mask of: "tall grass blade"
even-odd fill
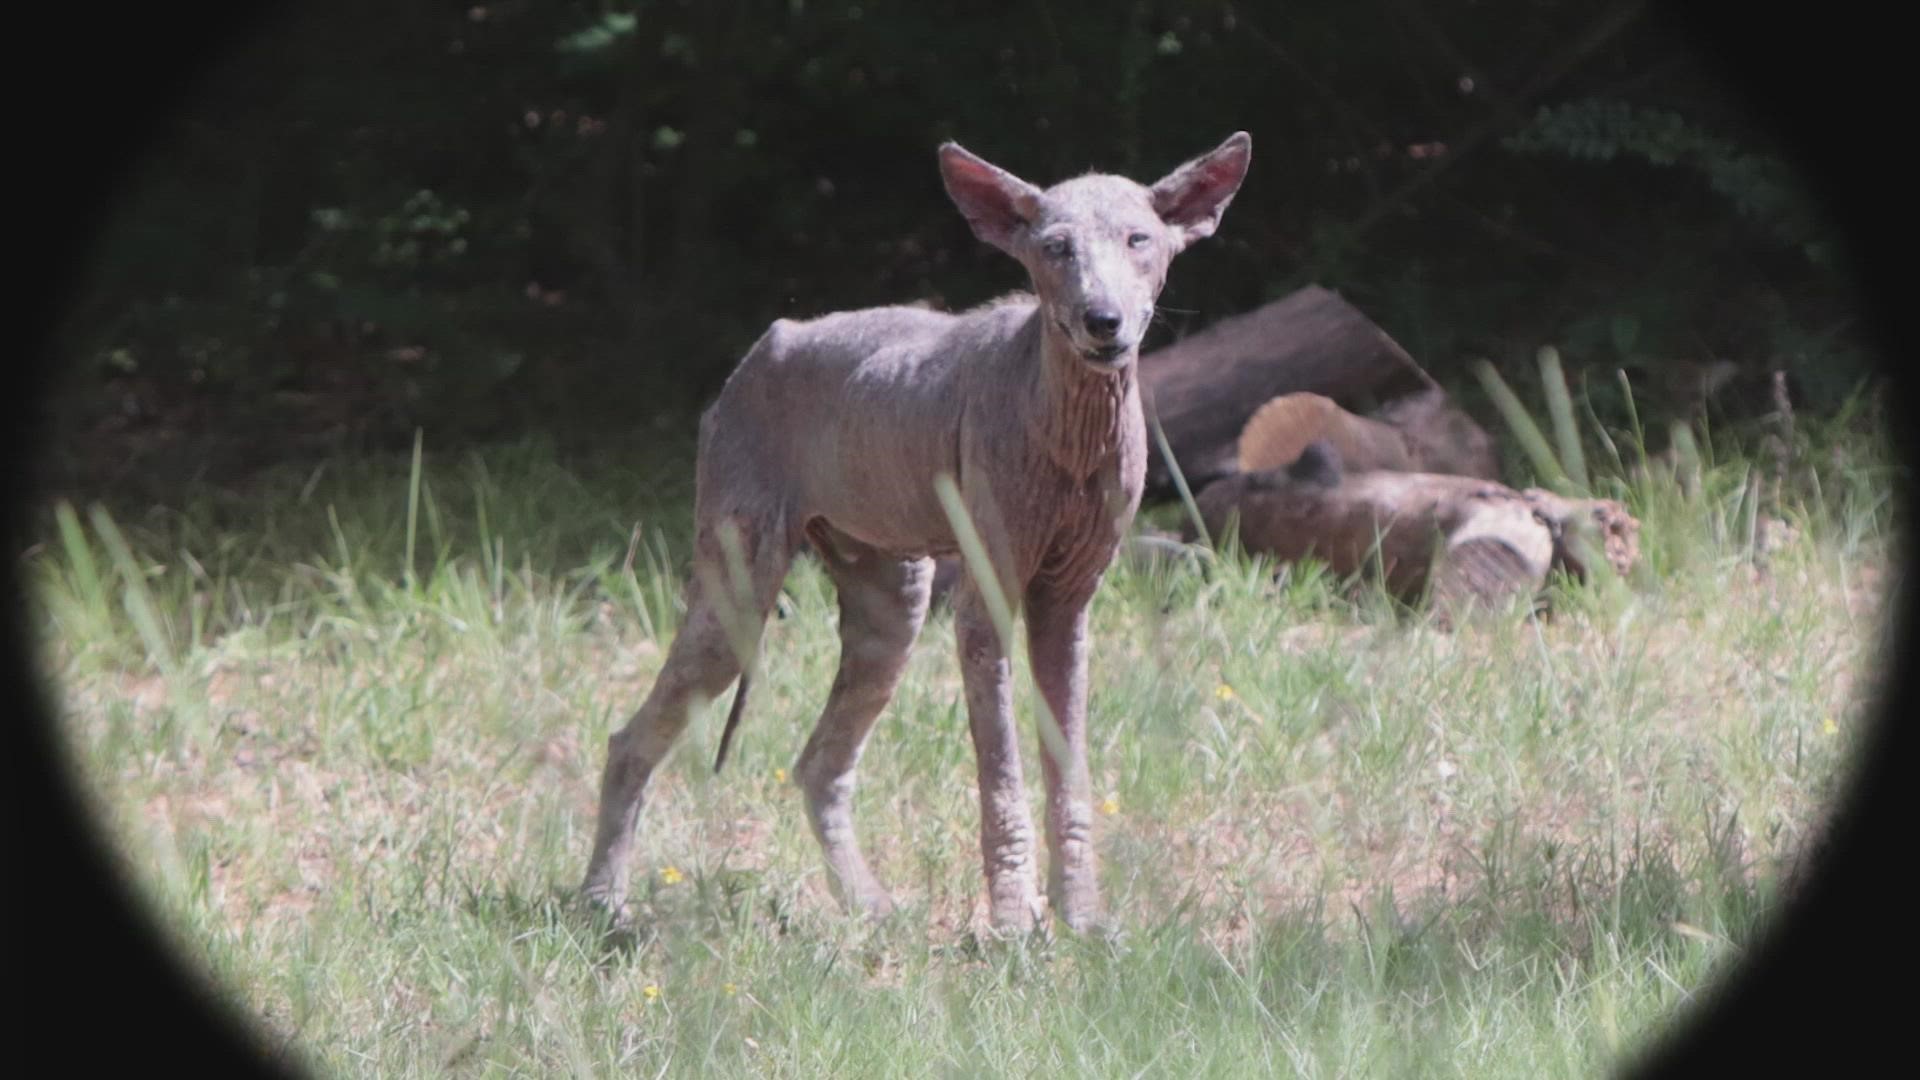
[[[1564,494],[1573,495],[1572,482],[1563,470],[1547,440],[1519,400],[1488,360],[1480,359],[1473,364],[1474,373],[1531,460],[1544,483]]]
[[[172,675],[178,670],[170,637],[146,581],[146,575],[138,564],[128,543],[105,509],[97,505],[91,508],[90,516],[96,532],[100,537],[125,584],[124,604],[154,666],[167,675]]]
[[[1558,352],[1550,345],[1540,349],[1538,356],[1544,394],[1559,446],[1559,459],[1569,480],[1575,487],[1577,494],[1586,495],[1591,491],[1581,437]]]
[[[1627,471],[1626,463],[1615,442],[1609,434],[1593,407],[1592,398],[1587,388],[1586,377],[1587,373],[1584,369],[1581,374],[1582,388],[1581,398],[1583,409],[1595,435],[1606,451],[1616,477],[1625,475]]]
[[[1185,510],[1205,548],[1210,551],[1215,550],[1214,542],[1197,508],[1197,504],[1181,469],[1173,454],[1156,413],[1151,416],[1153,430],[1157,446],[1168,468]]]
[[[970,576],[981,594],[1005,650],[1011,655],[1014,645],[1014,613],[1002,587],[982,537],[966,508],[956,483],[950,475],[942,473],[934,479],[935,491],[952,526]]]
[[[1638,414],[1634,393],[1629,377],[1624,369],[1616,369],[1616,374],[1623,392],[1624,403],[1627,410],[1635,441],[1635,451],[1643,460],[1646,453],[1646,444],[1644,430]]]
[[[950,475],[942,473],[935,477],[934,486],[954,532],[970,577],[978,588],[1010,664],[1015,645],[1014,630],[1014,610],[1006,595],[985,543],[965,505],[956,483]],[[1038,725],[1043,742],[1056,761],[1065,762],[1068,748],[1058,722],[1044,696],[1040,694],[1041,706],[1039,714],[1045,721]]]
[[[412,593],[416,588],[415,557],[418,514],[422,472],[423,429],[416,428],[410,471],[406,524],[403,584],[408,592]]]
[[[54,511],[67,559],[72,569],[72,576],[82,601],[92,616],[104,623],[108,622],[105,592],[102,581],[83,528],[70,504],[63,500],[56,504]]]

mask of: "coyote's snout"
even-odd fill
[[[806,544],[816,551],[839,593],[841,661],[824,708],[794,770],[838,896],[849,909],[881,914],[892,906],[855,841],[852,812],[855,767],[872,724],[893,694],[927,610],[934,557],[958,553],[955,526],[936,491],[936,477],[950,477],[986,551],[996,589],[1024,616],[1033,677],[1061,737],[1042,742],[1051,907],[1073,929],[1086,928],[1099,914],[1085,735],[1089,601],[1132,521],[1143,486],[1147,440],[1133,363],[1175,254],[1214,231],[1250,166],[1250,138],[1243,131],[1149,187],[1094,173],[1041,190],[949,142],[938,151],[944,186],[978,237],[1023,263],[1035,294],[955,315],[911,307],[878,308],[774,323],[747,354],[701,421],[696,483],[694,572],[687,588],[687,614],[653,689],[632,719],[610,738],[596,838],[583,892],[616,913],[624,901],[632,840],[650,776],[689,721],[689,709],[742,678],[720,752],[740,715],[762,626],[794,555]],[[979,779],[983,857],[994,925],[1027,928],[1043,916],[1012,704],[1011,662],[971,571],[955,593],[955,629]]]

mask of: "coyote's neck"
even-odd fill
[[[1136,377],[1137,359],[1118,371],[1101,371],[1084,362],[1051,326],[1042,333],[1038,385],[1030,415],[1032,431],[1054,461],[1076,479],[1084,479],[1119,451],[1125,439],[1128,425],[1141,423]]]

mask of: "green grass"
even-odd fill
[[[837,648],[831,587],[803,561],[764,643],[755,696],[725,775],[710,774],[723,700],[661,771],[639,842],[635,894],[647,932],[633,949],[608,952],[566,901],[586,859],[605,738],[642,699],[675,628],[692,471],[684,448],[630,448],[582,464],[533,442],[448,460],[433,452],[263,475],[242,491],[204,489],[170,508],[57,511],[29,556],[47,670],[79,772],[133,873],[190,956],[269,1032],[322,1072],[358,1075],[607,1075],[1564,1076],[1603,1073],[1678,1016],[1752,940],[1780,899],[1783,874],[1844,780],[1892,582],[1889,454],[1879,441],[1801,426],[1801,477],[1759,568],[1749,461],[1703,448],[1675,474],[1591,458],[1582,478],[1641,517],[1643,566],[1627,583],[1553,586],[1553,618],[1490,620],[1445,633],[1304,566],[1282,575],[1232,554],[1206,567],[1115,568],[1096,602],[1091,731],[1105,897],[1124,937],[997,942],[979,933],[983,911],[973,770],[948,617],[936,614],[863,762],[859,817],[869,856],[904,908],[880,926],[846,920],[831,903],[795,789],[783,780],[831,683]],[[1023,670],[1019,706],[1032,756],[1036,698]]]

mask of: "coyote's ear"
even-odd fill
[[[1229,204],[1244,180],[1250,165],[1251,139],[1247,132],[1241,131],[1230,136],[1216,149],[1177,168],[1150,188],[1153,207],[1165,223],[1176,231],[1182,247],[1212,234]]]
[[[948,142],[939,148],[940,170],[946,189],[977,237],[1011,254],[1013,236],[1030,224],[1037,211],[1041,194],[1034,186],[972,154],[956,143]]]

